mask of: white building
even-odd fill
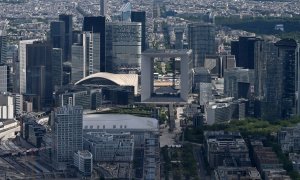
[[[19,42],[19,72],[20,90],[20,94],[26,93],[26,76],[27,56],[26,47],[28,44],[32,44],[36,41],[38,41],[38,39],[34,39],[32,40],[24,40]]]
[[[247,100],[243,99],[234,100],[232,99],[234,98],[230,97],[228,98],[218,99],[213,102],[209,102],[211,103],[207,105],[205,110],[206,114],[206,121],[208,125],[211,125],[217,123],[223,123],[228,122],[231,120],[240,120],[244,119],[247,113],[246,110],[247,112],[246,106]]]
[[[74,153],[74,164],[84,176],[90,176],[92,175],[93,165],[93,155],[88,151],[78,151]]]
[[[16,99],[14,99],[15,109],[14,107],[15,111],[15,114],[21,114],[23,111],[23,95],[19,94],[15,94],[14,98]]]
[[[217,123],[227,122],[231,119],[230,110],[230,104],[228,103],[216,103],[218,104],[213,104],[208,106],[206,109],[206,120],[208,125],[211,125]]]
[[[84,77],[88,76],[92,74],[100,72],[100,53],[101,37],[100,33],[97,33],[89,31],[84,31],[83,34],[83,64],[83,72],[85,72],[86,73]]]
[[[143,52],[142,56],[141,73],[141,101],[144,102],[186,102],[188,101],[189,93],[191,92],[192,84],[192,50],[154,50],[150,49]],[[160,97],[156,94],[154,89],[153,70],[154,58],[180,58],[180,97]]]
[[[79,150],[82,150],[83,145],[82,142],[82,122],[83,110],[81,106],[64,106],[55,109],[52,113],[53,133],[53,157],[54,167],[58,169],[63,169],[69,164],[73,163],[73,154]]]
[[[0,93],[0,120],[9,120],[14,119],[14,100],[13,96],[7,95],[1,95]]]

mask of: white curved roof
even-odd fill
[[[96,78],[101,78],[106,79],[115,83],[119,85],[120,86],[134,86],[134,93],[137,94],[138,86],[138,75],[136,74],[116,74],[104,72],[99,72],[86,77],[82,79],[75,83],[75,85],[79,84],[87,80],[93,79]]]

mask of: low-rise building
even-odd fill
[[[240,180],[244,179],[251,180],[261,180],[261,177],[259,173],[255,167],[229,167],[219,166],[214,172],[214,176],[215,180],[236,180],[240,179]]]
[[[134,151],[134,136],[129,133],[119,133],[93,132],[89,132],[84,135],[84,149],[86,149],[90,151],[93,155],[93,157],[94,161],[107,162],[131,162],[133,161]]]
[[[233,119],[236,120],[240,120],[244,119],[247,115],[247,108],[248,100],[244,99],[232,100],[234,99],[229,97],[229,98],[218,99],[213,102],[210,102],[208,106],[206,106],[206,120],[207,124],[211,125],[217,123],[222,123],[227,122]]]
[[[293,170],[298,171],[296,172],[300,173],[300,154],[294,153],[289,153],[289,160],[292,162],[293,166]]]
[[[14,101],[13,96],[6,94],[0,94],[0,120],[10,120],[14,119]]]
[[[276,170],[279,171],[283,170],[283,165],[280,163],[278,158],[274,151],[273,151],[271,147],[269,147],[257,146],[253,148],[254,162],[258,170],[263,176],[264,177],[266,173]]]
[[[278,133],[278,139],[279,143],[281,146],[281,148],[284,153],[293,152],[300,152],[300,124],[296,125],[298,126],[292,127],[283,127]]]
[[[285,170],[281,168],[279,169],[265,169],[263,173],[263,176],[265,180],[291,180],[290,176],[287,175]]]
[[[159,152],[160,148],[159,143],[159,124],[157,119],[145,117],[140,117],[131,115],[123,114],[89,114],[83,116],[83,132],[84,134],[104,132],[111,134],[129,133],[134,136],[134,161],[138,163],[134,165],[136,167],[133,177],[140,179],[159,179],[160,175],[160,156]]]
[[[186,117],[191,118],[196,114],[200,113],[201,112],[201,108],[200,105],[194,104],[190,104],[188,105],[183,109],[183,113]]]
[[[250,166],[251,162],[249,156],[249,152],[246,144],[244,140],[240,134],[239,133],[219,131],[206,131],[205,133],[204,131],[205,141],[205,148],[208,160],[208,162],[211,168],[214,168],[228,164],[232,164],[236,166],[242,167],[243,166]]]
[[[21,119],[22,123],[21,128],[21,137],[29,143],[38,148],[41,147],[43,140],[43,138],[46,133],[46,128],[43,126],[37,123],[37,119],[33,117],[29,116],[23,116]]]

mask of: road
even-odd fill
[[[180,125],[180,120],[182,119],[181,115],[183,112],[183,108],[181,107],[176,108],[177,112],[175,120],[175,127],[173,132],[170,132],[168,126],[162,129],[160,129],[161,134],[160,139],[160,147],[162,147],[170,145],[175,145],[179,143],[176,143],[176,138],[177,138],[181,135],[182,131],[182,129]]]
[[[202,148],[200,147],[194,147],[193,149],[193,153],[195,158],[197,162],[198,168],[198,175],[202,178],[200,179],[207,180],[211,180],[211,178],[208,174],[205,167],[203,154],[202,152]]]

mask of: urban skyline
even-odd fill
[[[73,0],[69,1],[23,0],[0,0],[0,51],[0,179],[84,179],[132,179],[145,180],[192,179],[217,180],[226,179],[279,180],[300,179],[300,150],[299,146],[300,112],[300,35],[300,2],[296,0],[279,1],[275,0],[223,0]]]

